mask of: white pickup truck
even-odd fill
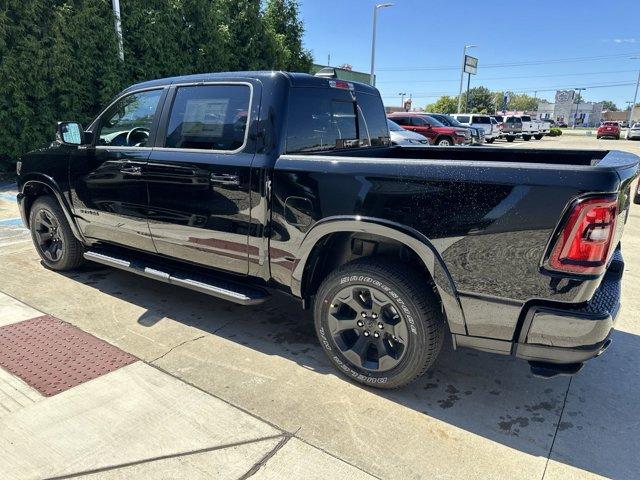
[[[542,137],[549,134],[550,133],[551,123],[548,121],[544,119],[539,119],[535,121],[538,123],[538,129],[539,133],[533,137],[538,140],[542,139]]]
[[[522,121],[522,136],[523,140],[528,141],[533,137],[537,139],[541,139],[543,135],[540,131],[538,122],[528,115],[521,115],[520,118]]]
[[[500,137],[501,133],[499,128],[491,122],[491,118],[489,115],[481,114],[474,114],[465,113],[461,114],[453,114],[449,116],[454,118],[460,123],[466,126],[483,130],[486,143],[493,143],[495,139]]]

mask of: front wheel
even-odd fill
[[[543,137],[543,135],[536,135],[533,137],[537,140],[541,140]]]
[[[451,139],[444,137],[446,138],[441,138],[437,140],[436,145],[439,146],[451,146],[453,145],[453,141],[452,143]]]
[[[493,138],[489,138],[491,139],[486,139],[486,143],[491,144],[493,143],[495,139]]]
[[[531,136],[529,135],[523,135],[523,137],[522,137],[524,141],[529,141],[531,140]]]
[[[47,196],[37,198],[31,209],[29,217],[29,223],[32,239],[36,249],[44,264],[52,270],[61,271],[73,270],[83,262],[83,246],[75,237],[61,207],[55,199]]]
[[[408,384],[426,372],[434,363],[442,346],[444,335],[444,321],[438,300],[426,278],[400,262],[386,259],[367,258],[354,261],[341,267],[332,273],[324,280],[317,293],[314,308],[315,328],[321,344],[330,360],[339,371],[361,384],[387,389],[398,388]]]
[[[506,138],[507,142],[511,143],[514,142],[515,138],[516,137],[511,136],[507,136]]]

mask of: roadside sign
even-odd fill
[[[477,74],[478,60],[476,57],[468,56],[470,55],[465,55],[464,72],[469,74],[473,74],[473,75]]]

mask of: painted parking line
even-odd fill
[[[16,218],[12,218],[0,220],[0,227],[21,226],[23,226],[22,219],[18,217]]]
[[[17,198],[16,194],[10,193],[0,193],[0,199],[3,200],[14,202],[18,201],[17,200]]]

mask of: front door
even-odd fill
[[[172,87],[164,113],[159,135],[146,167],[149,193],[149,226],[158,253],[194,263],[242,274],[248,273],[249,251],[248,239],[251,225],[251,167],[255,148],[247,146],[250,122],[256,112],[251,112],[253,85],[245,83],[212,83]]]
[[[114,102],[93,124],[94,144],[88,147],[79,147],[71,158],[70,175],[73,208],[80,228],[87,238],[155,252],[146,217],[148,206],[147,182],[144,177],[144,169],[151,151],[151,144],[156,128],[156,112],[165,93],[163,88],[128,94]]]

